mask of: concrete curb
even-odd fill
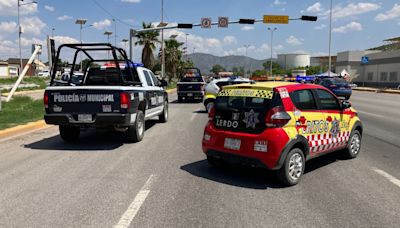
[[[22,133],[24,133],[40,129],[44,128],[48,126],[45,122],[44,120],[38,120],[40,121],[32,122],[22,125],[20,125],[2,130],[0,130],[0,138],[6,138],[21,134]]]
[[[400,90],[387,89],[387,90],[380,89],[367,87],[355,87],[357,88],[352,88],[352,90],[359,91],[373,92],[378,93],[385,93],[396,94],[400,94]]]
[[[6,138],[18,135],[22,133],[39,130],[40,129],[51,126],[52,125],[47,125],[44,120],[39,120],[41,121],[32,122],[22,125],[20,125],[2,130],[0,130],[0,139],[5,138]],[[168,93],[171,93],[177,90],[175,89],[170,89],[165,91]],[[38,90],[36,92],[40,91],[42,90]]]

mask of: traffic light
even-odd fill
[[[178,24],[177,28],[192,29],[193,28],[193,24],[178,23]]]
[[[255,23],[255,19],[239,19],[239,24],[254,24]]]
[[[304,16],[304,14],[301,18],[301,20],[308,21],[317,21],[317,16]]]

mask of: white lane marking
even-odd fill
[[[372,113],[368,112],[362,111],[357,110],[357,112],[364,114],[373,116],[378,117],[384,118],[384,116],[382,115]]]
[[[203,109],[197,108],[199,109],[196,109],[194,113],[193,113],[191,117],[190,122],[194,122],[193,121],[198,113],[199,112]]]
[[[148,179],[144,185],[140,190],[128,208],[122,216],[117,224],[112,227],[116,228],[125,228],[129,227],[130,224],[134,218],[150,192],[150,188],[156,177],[153,173]]]
[[[373,168],[373,170],[387,179],[391,182],[399,187],[400,187],[400,180],[393,176],[389,174],[382,170],[375,168]]]

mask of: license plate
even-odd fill
[[[78,114],[78,121],[81,122],[92,122],[92,115],[90,114]]]
[[[224,145],[225,148],[234,150],[238,150],[240,149],[241,141],[242,140],[237,139],[225,138]]]
[[[192,93],[188,93],[187,96],[190,97],[194,95]]]
[[[102,111],[105,112],[112,112],[112,108],[111,105],[102,105]]]

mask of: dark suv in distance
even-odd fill
[[[351,97],[352,91],[351,85],[345,80],[341,78],[324,78],[323,80],[322,78],[319,84],[327,88],[332,91],[335,95],[339,97],[343,97],[347,100]]]

